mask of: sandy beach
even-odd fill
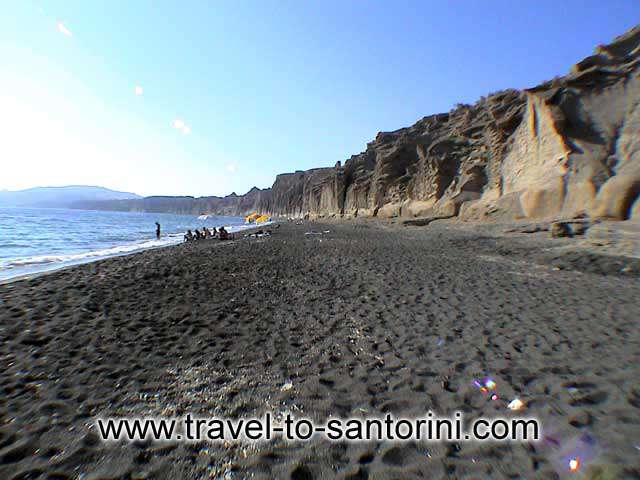
[[[284,224],[269,237],[241,239],[233,242],[201,241],[82,265],[34,278],[0,285],[0,479],[240,479],[245,478],[456,479],[640,478],[640,289],[638,260],[587,253],[570,248],[572,239],[549,239],[546,234],[495,236],[485,227],[477,229],[436,222],[424,228],[356,222],[348,224]],[[539,418],[550,443],[332,443],[325,440],[260,444],[168,443],[102,444],[92,424],[98,416],[173,416],[186,414],[240,418],[290,411],[321,421],[330,416],[395,415],[412,417],[431,409],[443,415],[462,410],[468,418],[509,416],[508,402],[517,397],[526,402],[522,413]],[[488,375],[496,381],[497,400],[481,392],[472,382]],[[587,447],[579,473],[568,472],[566,456]],[[305,235],[310,230],[329,233]]]

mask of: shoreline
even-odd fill
[[[30,273],[26,273],[4,279],[0,279],[0,285],[12,283],[16,281],[27,280],[69,269],[79,266],[95,263],[115,258],[138,254],[147,251],[173,247],[181,244],[179,243],[170,244],[143,248],[136,250],[109,255],[104,256],[88,257],[84,260],[73,261],[69,263],[64,262],[47,269]]]
[[[185,242],[179,240],[174,243],[168,243],[164,245],[157,245],[135,249],[131,251],[109,254],[102,256],[89,256],[84,259],[67,261],[60,262],[42,270],[23,273],[5,278],[0,278],[0,285],[8,284],[17,281],[26,280],[53,273],[66,269],[75,267],[80,265],[84,265],[120,257],[138,254],[147,251],[155,250],[173,247],[180,245]],[[246,232],[264,227],[249,227],[229,232],[233,235]],[[274,225],[278,222],[273,222],[268,225]],[[183,234],[175,234],[178,238]],[[218,239],[207,239],[215,241]],[[25,267],[16,267],[23,269]]]

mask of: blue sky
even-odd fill
[[[527,2],[511,1],[324,1],[205,1],[115,0],[108,2],[66,0],[62,1],[19,1],[6,3],[0,38],[0,118],[2,171],[0,189],[15,189],[41,185],[92,184],[144,194],[223,195],[271,185],[277,173],[331,165],[363,150],[377,132],[405,127],[426,115],[446,111],[458,102],[471,103],[484,94],[506,88],[525,88],[567,72],[571,65],[639,22],[639,1],[564,0]],[[187,134],[173,126],[180,119],[191,131]]]

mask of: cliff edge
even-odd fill
[[[568,75],[524,91],[509,90],[491,95],[472,105],[460,105],[449,113],[426,117],[409,128],[379,133],[364,151],[332,169],[297,173],[295,187],[289,181],[284,192],[276,179],[271,196],[288,199],[263,205],[264,210],[274,215],[413,217],[459,217],[464,220],[484,220],[492,218],[551,218],[585,216],[623,220],[640,215],[640,205],[637,200],[640,190],[640,74],[640,28],[636,27],[608,45],[598,47],[593,55],[576,64]]]
[[[575,65],[568,74],[525,91],[509,90],[493,94],[472,105],[459,105],[451,112],[425,117],[410,127],[378,134],[365,151],[331,167],[278,175],[271,189],[253,189],[243,196],[193,198],[181,196],[185,212],[169,209],[168,196],[104,203],[97,208],[243,215],[254,211],[275,216],[320,218],[325,217],[458,217],[463,220],[590,217],[621,220],[640,217],[640,73],[640,27],[636,27]]]

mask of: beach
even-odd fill
[[[0,284],[18,278],[55,270],[61,268],[154,248],[164,247],[181,243],[187,230],[226,226],[232,233],[248,228],[242,217],[205,215],[135,212],[119,212],[82,210],[66,208],[0,207],[0,225],[3,229],[0,239]],[[155,232],[157,221],[161,227],[161,236],[157,238]]]
[[[497,235],[488,227],[476,228],[443,222],[417,227],[355,221],[351,223],[284,223],[268,237],[241,238],[232,242],[200,241],[107,259],[0,286],[0,479],[207,479],[211,478],[372,479],[448,478],[525,479],[578,478],[567,467],[567,456],[580,455],[582,472],[594,478],[640,478],[640,289],[638,260],[572,250],[573,239],[549,239],[547,234]],[[291,443],[280,439],[265,443],[158,442],[102,443],[93,424],[98,417],[174,417],[188,413],[205,417],[246,418],[288,411],[314,419],[375,415],[420,416],[430,409],[444,416],[460,410],[469,418],[515,415],[507,406],[516,397],[524,402],[520,413],[539,418],[547,441],[518,443],[476,442],[332,442],[322,439]],[[474,382],[489,377],[497,384],[488,395]]]

